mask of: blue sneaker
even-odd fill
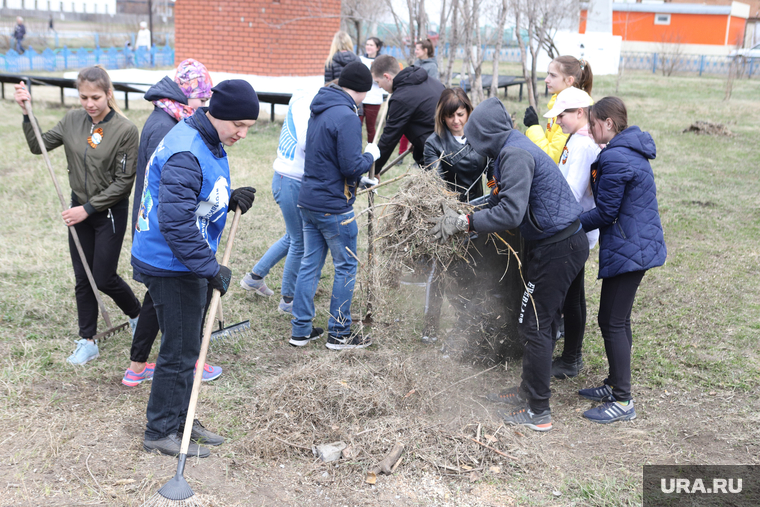
[[[222,367],[216,367],[209,365],[207,362],[204,366],[204,369],[202,379],[205,382],[214,380],[221,375],[223,371]],[[194,368],[193,377],[195,374],[195,370]],[[196,363],[196,369],[197,367],[197,361]]]
[[[278,306],[278,311],[279,313],[288,314],[292,314],[293,304],[293,302],[287,303],[281,298],[280,302]]]
[[[83,365],[90,361],[99,357],[99,350],[96,342],[93,342],[84,338],[76,341],[77,347],[73,354],[67,358],[67,362],[73,365]]]
[[[607,402],[597,407],[584,412],[583,416],[594,422],[605,424],[618,421],[631,420],[635,419],[636,415],[633,400],[629,400],[627,407],[615,401]]]
[[[582,389],[578,391],[579,395],[588,399],[601,402],[615,401],[612,391],[612,387],[606,384],[605,384],[600,387],[596,388],[592,388]]]
[[[254,280],[249,271],[240,282],[241,287],[247,291],[251,291],[260,296],[268,297],[272,296],[274,292],[266,286],[263,278],[259,280]]]
[[[139,314],[137,317],[133,318],[128,318],[131,331],[132,339],[134,339],[134,337],[139,318]]]

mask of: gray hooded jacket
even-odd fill
[[[546,239],[571,226],[579,217],[583,210],[576,200],[570,188],[557,166],[550,157],[519,131],[513,130],[511,119],[503,105],[497,98],[493,97],[483,102],[472,112],[464,129],[464,134],[476,152],[484,156],[496,159],[495,174],[498,184],[498,193],[494,192],[489,199],[487,209],[476,211],[470,218],[470,229],[480,232],[496,232],[520,227],[521,235],[529,241]]]

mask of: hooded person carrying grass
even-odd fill
[[[476,152],[483,156],[495,159],[494,176],[498,184],[488,199],[486,208],[467,215],[459,215],[451,209],[436,219],[437,223],[430,232],[443,243],[454,235],[470,231],[482,233],[496,232],[518,228],[526,244],[522,259],[526,288],[518,314],[518,334],[525,345],[521,385],[487,396],[490,401],[505,404],[510,407],[498,410],[498,415],[506,424],[523,425],[537,431],[549,431],[552,427],[550,407],[550,377],[553,345],[566,293],[588,258],[588,243],[579,220],[582,210],[564,177],[552,159],[524,135],[513,128],[510,116],[500,101],[493,96],[474,108],[464,129],[465,136]]]

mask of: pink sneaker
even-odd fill
[[[154,373],[155,367],[155,363],[146,363],[144,370],[140,373],[135,373],[132,369],[128,368],[125,373],[121,383],[126,386],[133,387],[145,381],[152,380]]]

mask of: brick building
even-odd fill
[[[175,64],[191,57],[203,62],[212,71],[271,76],[308,76],[321,75],[324,70],[324,64],[334,33],[339,30],[341,5],[340,0],[180,0],[175,3]]]

